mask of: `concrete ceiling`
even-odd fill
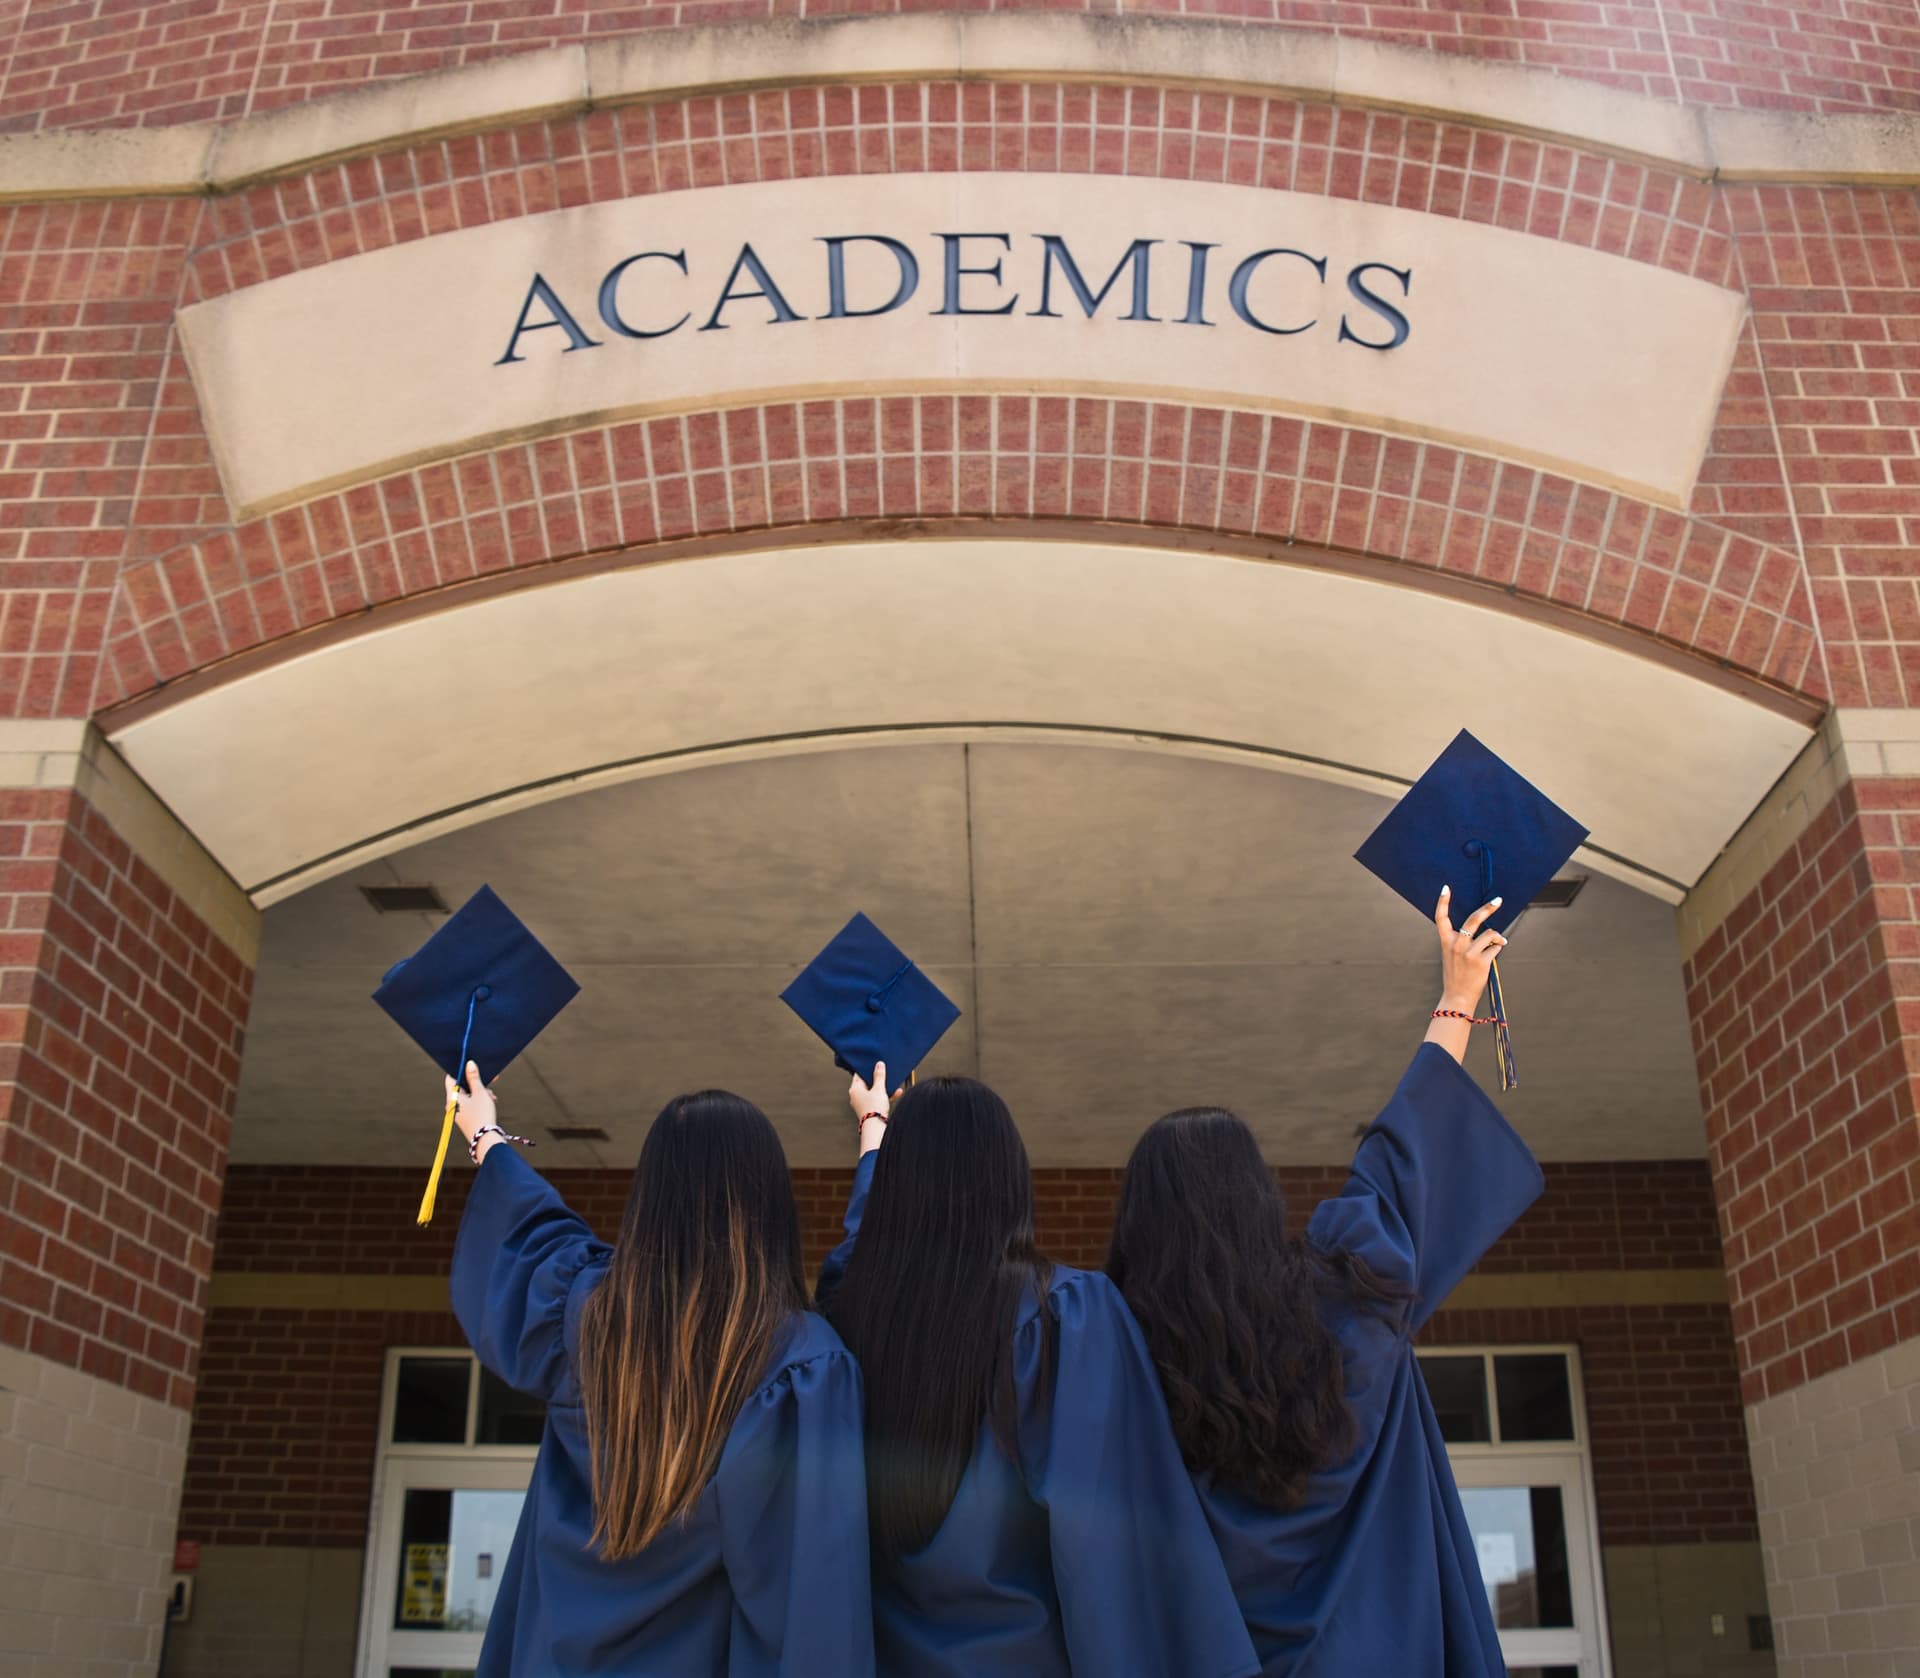
[[[964,1009],[926,1069],[977,1072],[1007,1096],[1038,1165],[1118,1165],[1144,1123],[1172,1106],[1218,1100],[1247,1116],[1274,1161],[1338,1161],[1396,1079],[1437,995],[1434,940],[1415,915],[1349,859],[1388,804],[1373,793],[1255,766],[1103,744],[959,742],[852,748],[712,766],[599,789],[496,818],[356,867],[269,909],[232,1152],[236,1161],[427,1165],[440,1106],[438,1075],[368,998],[385,967],[423,942],[438,917],[376,914],[360,884],[431,881],[450,905],[490,882],[581,980],[584,992],[501,1083],[510,1122],[541,1138],[540,1164],[630,1164],[652,1114],[677,1090],[719,1083],[752,1097],[774,1117],[795,1165],[843,1164],[851,1155],[842,1075],[776,994],[853,908],[864,908]],[[1532,910],[1518,926],[1506,976],[1523,1085],[1503,1105],[1545,1159],[1699,1156],[1704,1149],[1671,908],[1615,880],[1593,877],[1570,910]],[[607,1143],[553,1144],[544,1133],[550,1124],[602,1126]],[[1491,1079],[1491,1050],[1482,1038],[1472,1069]]]

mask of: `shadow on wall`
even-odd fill
[[[207,1545],[202,1548],[191,1617],[170,1632],[164,1678],[347,1678],[353,1671],[364,1558],[360,1548],[295,1548]]]
[[[1772,1648],[1752,1649],[1749,1618],[1769,1626],[1762,1553],[1758,1542],[1715,1543],[1605,1547],[1603,1557],[1614,1678],[1772,1678],[1777,1669]],[[1724,1633],[1714,1633],[1714,1615],[1723,1616]]]

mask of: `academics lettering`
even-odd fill
[[[1330,331],[1339,345],[1388,354],[1411,336],[1412,268],[1376,258],[1341,260],[1332,253],[1272,244],[1236,257],[1224,243],[1139,237],[1094,261],[1075,254],[1062,234],[957,231],[927,233],[920,243],[874,232],[819,235],[826,307],[813,316],[796,306],[813,274],[777,274],[750,241],[730,250],[724,262],[702,261],[685,250],[637,250],[609,267],[591,298],[568,298],[540,271],[523,288],[497,367],[604,347],[615,339],[658,341],[688,328],[701,333],[793,326],[810,321],[871,320],[905,309],[919,296],[926,268],[935,275],[935,316],[1107,320],[1134,326],[1248,329],[1271,338]],[[866,263],[859,277],[850,272],[850,250]],[[1168,278],[1155,293],[1156,254]]]

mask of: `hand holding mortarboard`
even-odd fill
[[[1451,889],[1444,886],[1434,916],[1442,957],[1441,1005],[1435,1009],[1425,1041],[1445,1049],[1456,1061],[1463,1063],[1472,1025],[1500,1024],[1497,1019],[1476,1017],[1476,1005],[1492,983],[1494,962],[1508,939],[1484,924],[1502,907],[1498,897],[1467,916],[1458,929],[1451,924]]]
[[[881,1145],[892,1102],[902,1096],[904,1086],[889,1093],[886,1063],[881,1061],[875,1065],[870,1081],[856,1072],[852,1074],[848,1097],[858,1127],[861,1156]]]
[[[879,1065],[892,1069],[881,1081],[910,1082],[913,1071],[959,1016],[959,1009],[862,913],[856,913],[781,994],[781,998],[834,1052],[836,1066],[860,1079],[873,1078]]]
[[[529,1138],[508,1135],[498,1123],[497,1091],[493,1084],[484,1081],[477,1063],[469,1062],[464,1080],[458,1081],[449,1075],[444,1078],[445,1100],[454,1107],[454,1124],[467,1142],[470,1156],[477,1165],[494,1144],[505,1141],[534,1146]]]
[[[1484,905],[1468,922],[1477,938],[1505,931],[1586,838],[1588,831],[1463,729],[1358,849],[1356,858],[1417,908],[1440,922],[1448,909],[1430,910],[1437,900]],[[1486,994],[1498,1035],[1501,1087],[1508,1090],[1518,1084],[1495,948],[1487,966]],[[1450,922],[1443,932],[1443,956],[1452,931]]]
[[[459,1104],[456,1082],[480,1062],[496,1077],[578,993],[580,987],[488,886],[482,886],[411,958],[395,964],[384,977],[373,999],[438,1063],[449,1084],[439,1144],[417,1221],[423,1225],[431,1221],[438,1185]]]

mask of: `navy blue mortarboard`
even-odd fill
[[[837,1066],[864,1079],[871,1079],[877,1062],[885,1061],[889,1082],[901,1085],[957,1018],[960,1010],[862,913],[857,913],[781,994],[781,998],[834,1052]]]
[[[1504,901],[1484,926],[1504,932],[1587,837],[1587,830],[1463,729],[1360,846],[1355,857],[1423,914],[1432,916],[1444,885],[1450,888],[1454,912],[1462,918],[1497,895]],[[1492,1010],[1499,1024],[1502,1088],[1511,1088],[1516,1081],[1496,963],[1489,987]]]
[[[501,1072],[578,993],[580,987],[490,888],[483,885],[415,954],[390,968],[372,997],[458,1085],[470,1060],[479,1064],[488,1079]],[[440,1145],[418,1222],[429,1223],[455,1111],[450,1103],[443,1117]]]

